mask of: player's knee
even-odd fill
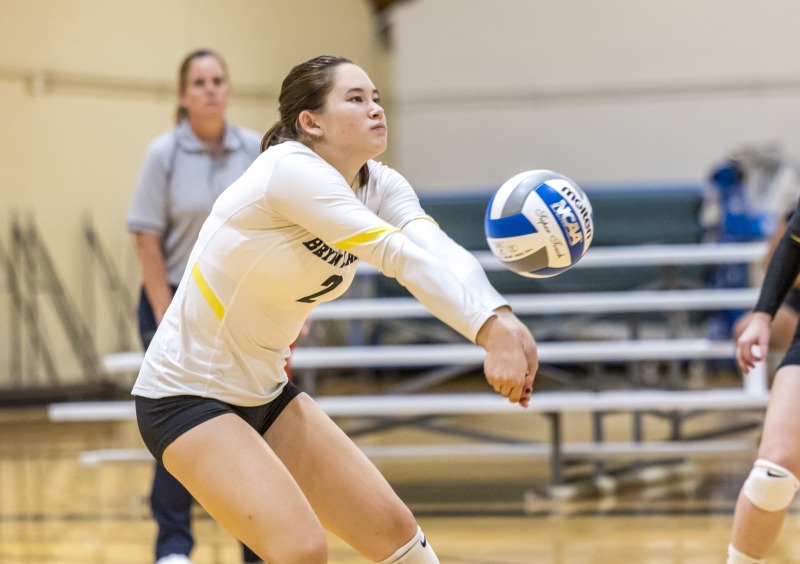
[[[439,564],[439,560],[421,529],[417,526],[416,533],[412,539],[396,550],[389,558],[383,560],[378,564]]]
[[[795,475],[784,467],[764,459],[758,459],[744,484],[743,491],[745,496],[757,507],[765,511],[773,512],[787,509],[799,487],[800,483]]]
[[[290,562],[317,563],[328,563],[328,547],[325,539],[319,539],[315,542],[305,542],[300,546],[295,546],[294,555]]]

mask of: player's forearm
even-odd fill
[[[474,255],[455,242],[433,222],[426,220],[414,220],[403,228],[403,234],[409,237],[416,244],[434,255],[458,277],[469,291],[473,293],[478,300],[491,310],[508,304],[507,300],[495,290],[488,279],[484,270]]]

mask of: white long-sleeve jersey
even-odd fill
[[[153,398],[180,395],[211,397],[240,406],[262,405],[277,396],[286,382],[285,366],[290,346],[314,305],[341,296],[352,282],[360,258],[401,283],[436,316],[472,341],[494,309],[507,303],[491,286],[477,261],[443,233],[422,209],[412,188],[399,173],[375,161],[369,161],[370,179],[367,186],[353,190],[340,173],[305,145],[289,141],[269,148],[216,202],[201,231],[176,294],[146,354],[132,394]]]

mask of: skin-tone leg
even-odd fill
[[[327,541],[321,525],[305,497],[285,466],[256,431],[234,414],[225,414],[209,420],[187,431],[166,448],[163,457],[164,466],[181,481],[211,516],[270,564],[327,563]],[[313,433],[315,429],[299,429],[303,433]],[[304,449],[305,445],[294,443],[297,448]]]
[[[800,419],[796,416],[797,402],[800,397],[800,366],[791,365],[782,368],[777,372],[768,405],[758,457],[782,466],[796,475],[800,475]],[[787,511],[767,512],[755,507],[741,491],[736,504],[732,534],[732,544],[742,552],[756,558],[765,558],[777,537]]]
[[[793,338],[798,322],[799,317],[797,312],[790,307],[780,307],[776,313],[772,323],[770,347],[780,351],[784,351],[788,350]]]
[[[416,534],[417,526],[414,517],[376,468],[367,458],[309,396],[300,393],[287,407],[265,435],[266,441],[286,466],[304,493],[325,528],[349,544],[369,561],[379,561],[388,557]]]

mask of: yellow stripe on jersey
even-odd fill
[[[386,234],[393,232],[399,232],[401,229],[394,227],[386,227],[382,226],[364,231],[346,239],[333,243],[332,246],[345,251],[362,244],[372,242]]]
[[[221,321],[225,312],[224,307],[210,286],[200,270],[198,264],[195,264],[192,269],[192,276],[204,297],[214,313]]]
[[[430,216],[425,215],[423,216],[417,216],[412,218],[405,223],[405,225],[407,225],[413,221],[418,220],[424,220],[429,221],[434,224],[438,226],[439,226],[438,222]]]
[[[797,243],[800,243],[800,237],[796,235],[792,234],[790,234],[791,239]]]

